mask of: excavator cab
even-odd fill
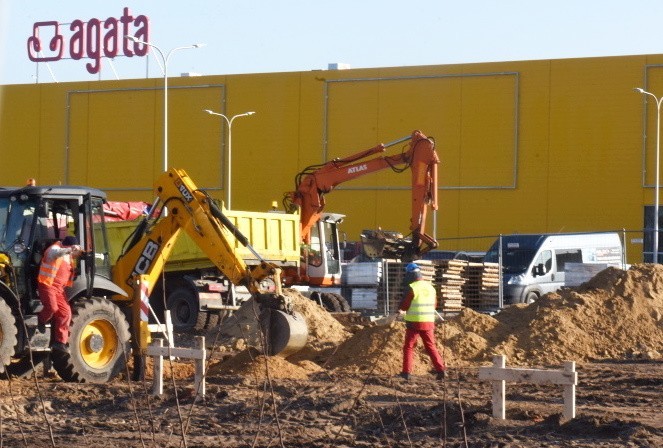
[[[338,227],[345,217],[345,215],[332,213],[323,213],[319,221],[311,229],[310,245],[304,255],[306,263],[302,263],[301,269],[305,270],[305,276],[309,278],[312,283],[318,285],[340,285],[341,279],[341,270],[342,254],[340,246]]]

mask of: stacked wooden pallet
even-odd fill
[[[378,300],[378,309],[380,309],[386,314],[393,314],[398,308],[404,289],[403,284],[405,276],[404,265],[398,261],[385,259],[383,262],[383,275],[381,284],[379,289]]]
[[[452,312],[459,311],[464,307],[463,298],[463,288],[466,282],[466,269],[469,262],[462,260],[435,260],[436,270],[436,275],[434,283],[438,292],[438,303],[442,310]]]
[[[406,276],[405,267],[407,263],[394,260],[383,260],[384,265],[382,271],[383,275],[378,297],[378,308],[384,310],[385,314],[391,314],[397,311],[400,303],[407,290],[407,282],[408,276]],[[418,260],[417,263],[420,267],[424,279],[434,282],[436,269],[432,262],[427,260]]]
[[[481,310],[497,308],[499,300],[499,265],[496,263],[475,263],[469,262],[467,269],[467,282],[463,290],[466,306],[476,310]]]

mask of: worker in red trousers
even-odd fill
[[[72,314],[64,288],[72,286],[75,273],[74,259],[78,257],[82,252],[77,239],[72,236],[66,236],[62,242],[57,241],[47,248],[43,255],[38,276],[38,293],[44,308],[38,313],[38,327],[41,331],[48,322],[52,320],[52,339],[51,350],[68,353],[69,328]]]
[[[405,316],[406,328],[405,339],[403,347],[403,367],[400,376],[406,380],[410,379],[413,366],[413,357],[418,338],[421,337],[425,348],[433,364],[437,379],[443,381],[446,368],[443,360],[436,347],[435,338],[435,323],[437,302],[435,289],[431,282],[424,280],[419,265],[410,262],[406,267],[406,275],[413,279],[409,285],[408,292],[402,300],[399,307],[399,312]]]

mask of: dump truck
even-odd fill
[[[150,301],[159,316],[165,309],[169,309],[174,329],[179,332],[206,330],[213,327],[251,295],[244,286],[234,284],[213,264],[200,246],[187,235],[182,235],[175,244],[165,264],[163,281],[154,288]],[[302,262],[302,250],[300,242],[299,216],[295,214],[228,210],[218,203],[222,214],[248,239],[252,250],[243,245],[229,229],[224,229],[226,239],[232,243],[232,252],[248,266],[253,267],[265,261],[280,268],[283,285],[288,287],[306,284],[306,280],[296,275]],[[118,259],[138,228],[144,220],[151,221],[149,217],[106,223],[111,259]],[[323,231],[324,244],[331,248],[329,258],[325,263],[338,272],[340,282],[340,249],[337,224],[342,220],[341,215],[328,214],[323,216],[319,224]],[[333,298],[321,287],[322,295],[318,292],[313,296],[331,311],[350,311],[346,300],[344,307],[332,302]]]
[[[282,293],[281,269],[266,260],[249,244],[248,240],[214,203],[206,192],[198,188],[183,170],[171,169],[156,180],[154,190],[156,199],[149,215],[137,225],[119,254],[111,254],[104,212],[105,193],[95,188],[67,186],[27,186],[20,188],[0,188],[0,371],[21,372],[49,356],[56,371],[65,381],[106,382],[122,371],[129,356],[134,356],[134,366],[140,369],[150,339],[149,324],[150,306],[145,298],[151,295],[181,233],[186,233],[228,282],[244,288],[259,306],[259,321],[265,333],[265,350],[268,354],[291,353],[305,346],[308,334],[305,320],[292,310],[292,305]],[[72,309],[69,353],[50,350],[50,326],[41,331],[36,317],[41,307],[36,282],[43,251],[54,242],[69,235],[77,237],[84,251],[77,264],[75,281],[66,293]],[[256,262],[250,267],[234,251],[235,244],[241,244],[252,253]]]

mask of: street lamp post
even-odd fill
[[[240,117],[253,115],[256,112],[251,111],[240,114],[234,115],[230,119],[225,115],[221,113],[214,112],[208,109],[203,111],[209,114],[222,117],[225,121],[228,127],[228,146],[227,169],[227,174],[226,203],[226,207],[229,211],[231,208],[231,185],[232,166],[231,162],[232,152],[232,124],[235,119]]]
[[[653,255],[653,262],[658,264],[658,252],[659,230],[659,192],[660,184],[659,180],[660,176],[660,133],[661,111],[661,104],[663,101],[663,97],[659,98],[653,94],[641,88],[634,88],[635,91],[645,95],[650,96],[655,100],[657,107],[657,128],[656,147],[655,190],[654,222]]]
[[[163,154],[163,170],[165,173],[168,169],[168,62],[172,54],[176,51],[186,49],[199,48],[205,45],[203,44],[196,44],[173,48],[166,54],[156,45],[138,39],[134,36],[126,35],[125,38],[134,42],[152,47],[157,51],[161,58],[163,63],[164,83],[164,109],[163,113],[164,117]]]

